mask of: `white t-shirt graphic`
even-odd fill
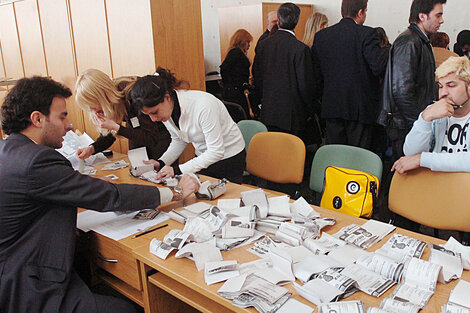
[[[446,152],[450,153],[459,152],[468,152],[467,142],[466,137],[467,137],[468,127],[470,119],[470,113],[463,117],[452,117],[454,116],[448,118],[448,127],[446,131],[444,140],[441,152]]]

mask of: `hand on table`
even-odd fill
[[[406,172],[420,167],[420,161],[421,153],[413,155],[408,156],[404,156],[402,157],[393,164],[391,171],[397,170],[396,171],[401,174],[406,174]]]
[[[157,180],[161,180],[166,178],[170,178],[175,176],[174,173],[174,171],[172,167],[168,165],[165,165],[163,168],[158,171],[156,178]]]
[[[194,177],[190,175],[186,174],[184,174],[180,181],[179,180],[178,186],[182,188],[183,192],[183,199],[187,198],[187,197],[196,192],[199,190],[200,184],[198,180]]]
[[[91,145],[85,148],[79,148],[76,153],[78,158],[83,160],[91,156],[95,151],[94,146]]]

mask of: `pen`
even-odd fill
[[[157,230],[161,229],[168,226],[168,224],[166,224],[155,228],[143,231],[137,234],[136,234],[132,237],[133,239],[141,236],[154,231]]]

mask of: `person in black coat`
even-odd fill
[[[139,185],[115,184],[81,174],[73,169],[69,161],[54,149],[61,148],[64,134],[70,129],[65,99],[71,96],[70,90],[48,78],[35,77],[20,79],[6,97],[1,110],[2,126],[8,138],[0,141],[0,233],[0,311],[4,313],[25,312],[66,312],[83,313],[110,312],[135,312],[135,308],[124,300],[92,293],[73,269],[76,233],[77,207],[101,211],[133,211],[141,209],[155,209],[158,205],[187,197],[198,189],[199,183],[188,175],[180,181],[181,190]]]
[[[246,54],[253,38],[249,32],[244,29],[238,29],[232,36],[230,40],[230,44],[228,53],[220,67],[223,85],[223,100],[240,104],[247,116],[253,117],[253,113],[250,108],[245,94],[250,88],[249,80],[250,72],[250,62]]]
[[[255,57],[253,68],[254,81],[256,86],[262,93],[261,121],[272,131],[278,131],[287,132],[302,137],[308,116],[312,116],[313,97],[312,88],[313,82],[311,53],[309,48],[295,37],[293,30],[297,24],[300,14],[300,10],[295,4],[285,3],[278,8],[279,27],[278,31],[260,43],[259,50]]]
[[[369,149],[371,144],[372,127],[376,120],[379,107],[379,99],[380,79],[384,73],[386,65],[386,60],[380,46],[376,31],[372,27],[362,26],[366,18],[367,0],[343,0],[341,10],[343,18],[340,22],[317,33],[312,47],[314,70],[316,98],[322,97],[321,115],[326,121],[326,144],[345,144],[357,146]]]

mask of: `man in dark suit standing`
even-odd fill
[[[267,15],[267,27],[264,33],[259,38],[255,47],[255,53],[258,53],[258,47],[260,42],[267,38],[268,38],[269,35],[274,26],[278,24],[278,20],[277,13],[276,11],[269,11]]]
[[[307,118],[312,113],[313,97],[312,88],[313,82],[311,53],[309,48],[295,37],[293,30],[297,24],[300,14],[300,9],[294,3],[283,3],[277,11],[279,22],[279,30],[271,36],[260,43],[258,52],[255,57],[253,68],[255,84],[262,92],[261,121],[267,126],[268,130],[286,132],[299,136],[303,134]]]
[[[374,29],[363,25],[365,21],[368,0],[343,0],[341,10],[343,18],[340,22],[317,33],[312,49],[313,56],[316,98],[322,97],[321,115],[326,121],[326,144],[347,144],[370,149],[371,141],[372,127],[377,117],[379,106],[379,97],[380,79],[383,75],[386,67],[386,59],[381,50],[378,36]]]
[[[154,209],[161,204],[186,197],[198,189],[198,183],[191,177],[183,178],[179,189],[158,188],[150,186],[115,184],[82,175],[74,171],[69,161],[53,149],[61,148],[64,134],[70,129],[65,101],[71,94],[69,89],[48,78],[35,77],[21,79],[8,94],[1,109],[3,130],[10,136],[5,140],[0,140],[0,249],[0,308],[1,313],[24,312],[135,312],[134,307],[125,301],[112,297],[93,294],[72,268],[74,259],[77,207],[101,211],[131,211],[141,209]]]

